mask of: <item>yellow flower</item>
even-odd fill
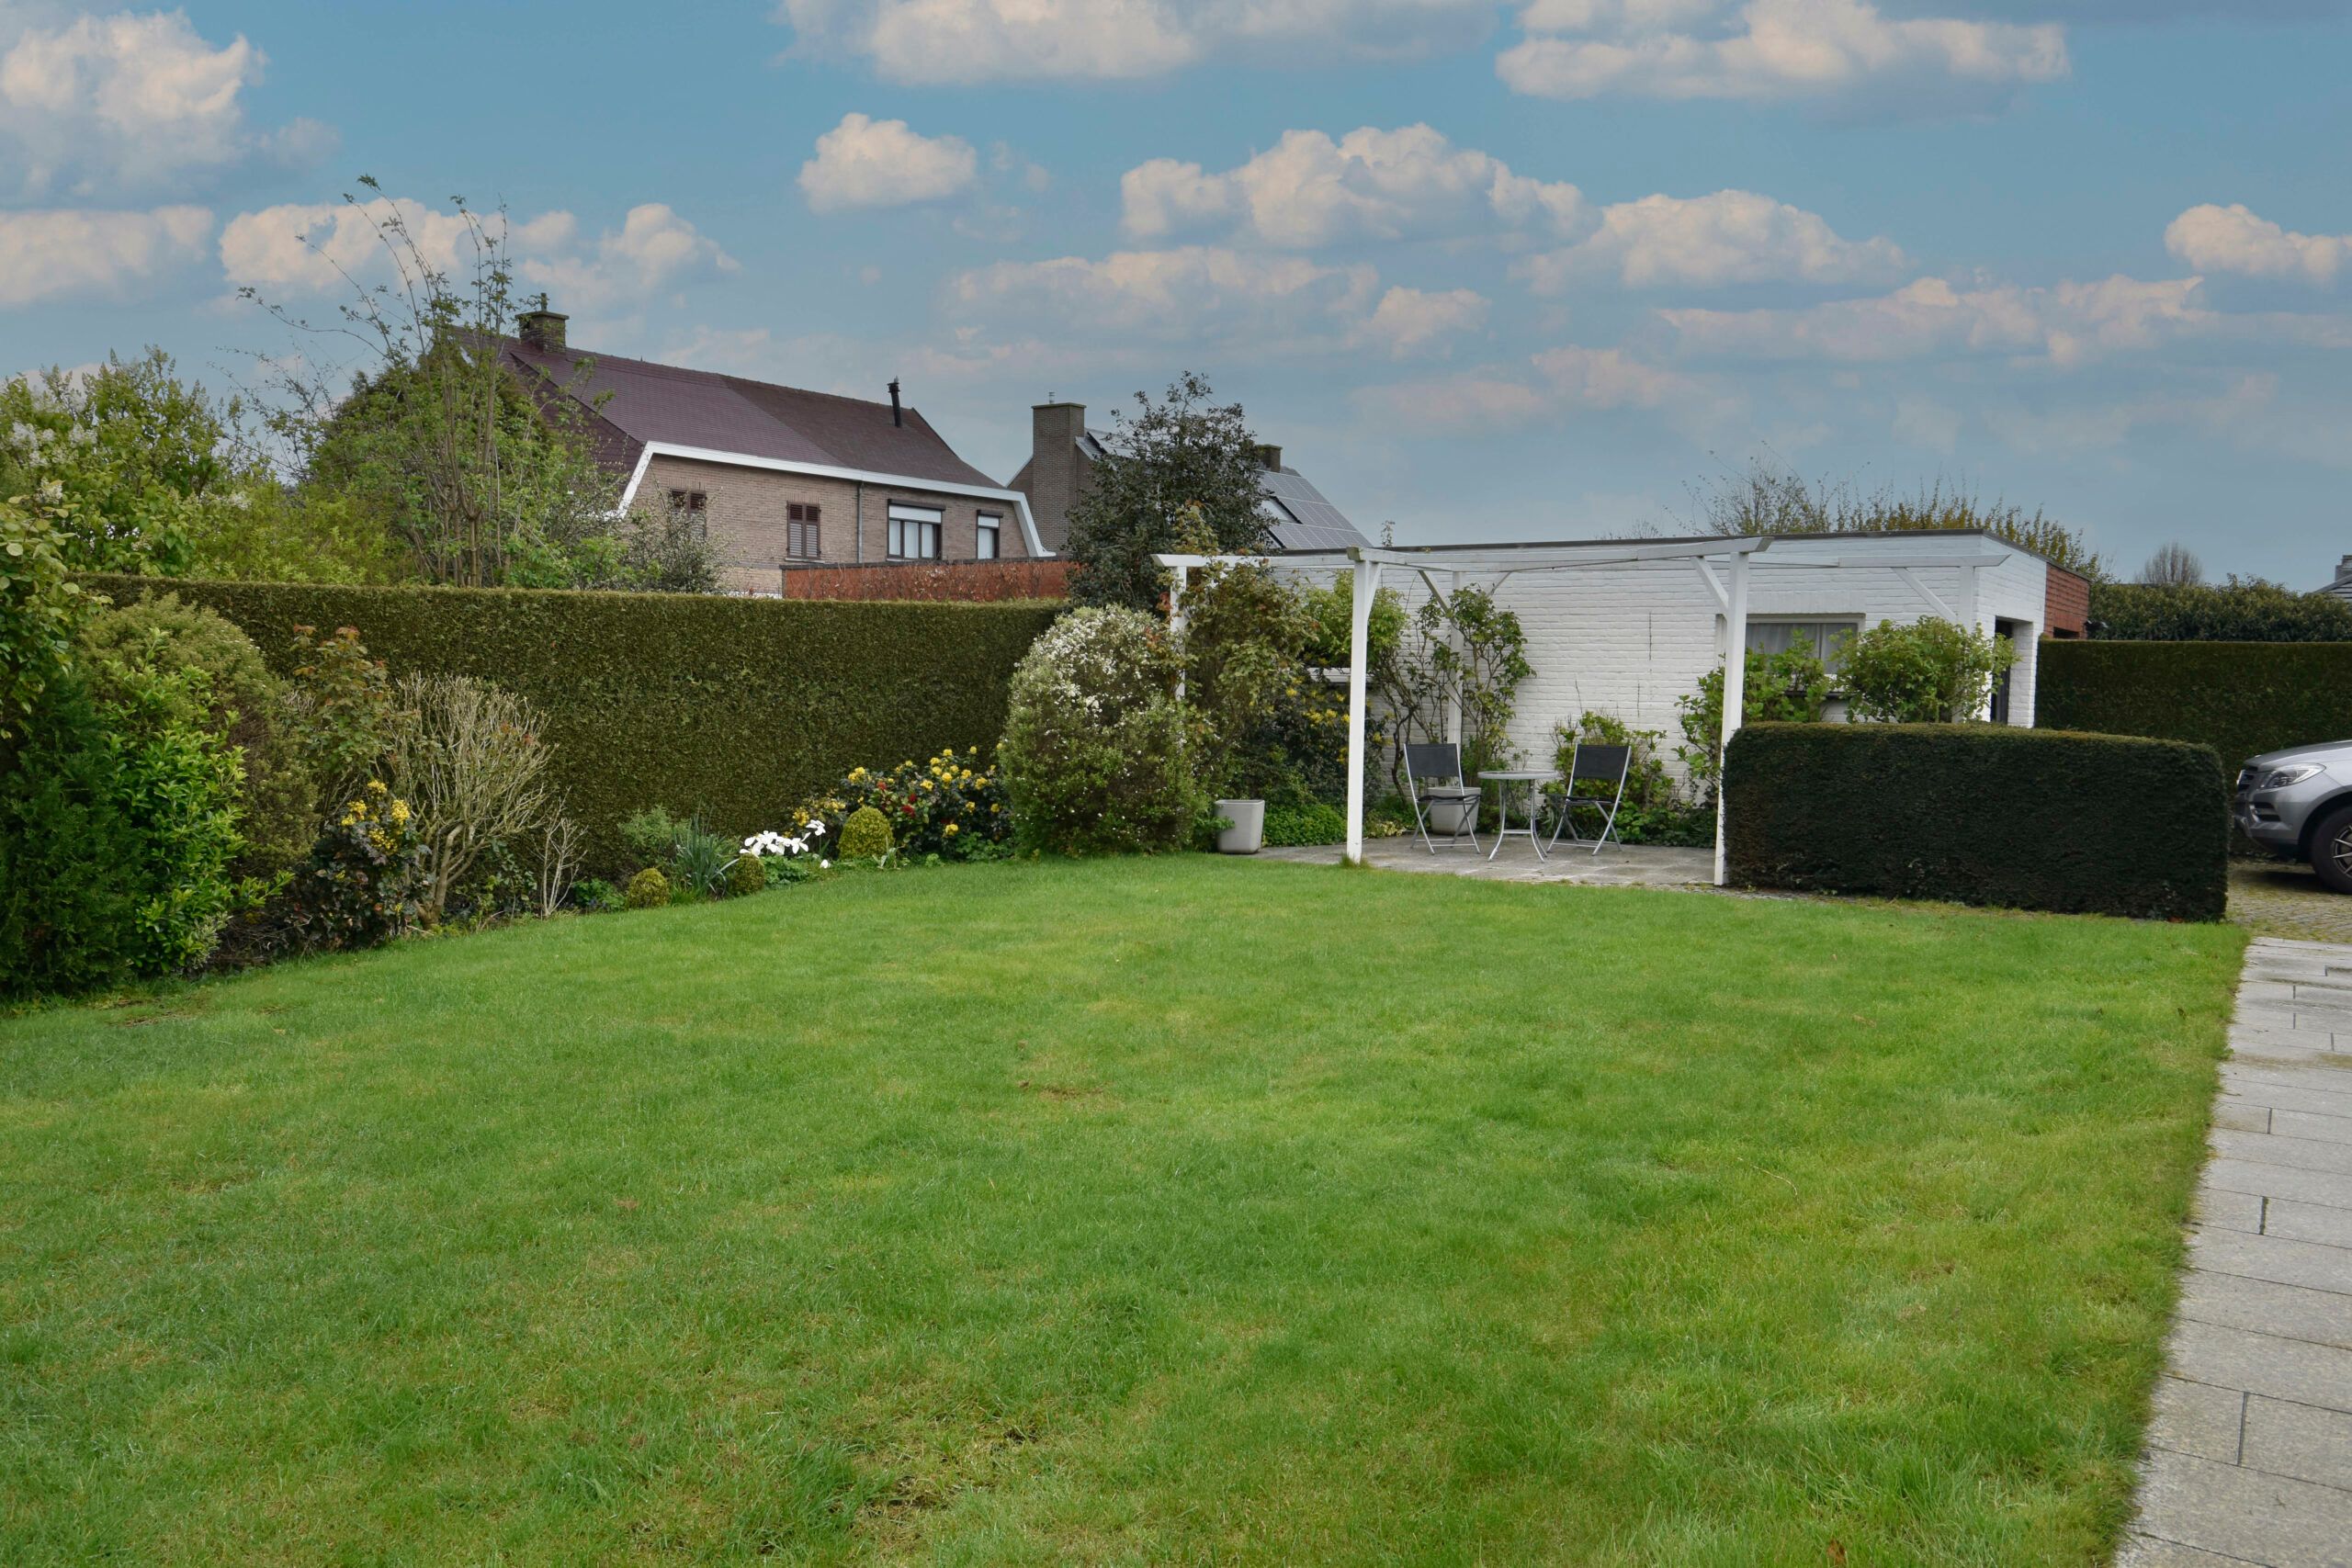
[[[944,829],[945,835],[952,836],[957,833],[959,829],[956,824],[950,822]]]

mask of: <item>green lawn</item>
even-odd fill
[[[288,967],[126,1007],[61,1009],[0,1024],[0,1562],[188,1563],[704,1562],[2093,1564],[2121,1522],[2242,937],[2232,929],[1511,885],[1186,858],[869,874],[725,905],[551,923]]]

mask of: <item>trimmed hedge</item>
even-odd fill
[[[616,829],[628,813],[653,804],[704,815],[718,830],[736,835],[780,825],[790,807],[832,786],[854,766],[886,766],[954,747],[994,746],[1003,728],[1011,671],[1062,606],[1036,604],[788,602],[698,595],[255,583],[91,576],[85,583],[121,601],[164,591],[213,608],[242,626],[274,663],[289,656],[294,626],[351,626],[393,673],[460,673],[490,680],[531,700],[547,716],[556,780],[584,830],[587,869],[610,875],[635,870]]]
[[[2210,748],[2176,741],[1979,725],[1753,724],[1736,733],[1726,761],[1727,870],[1742,885],[2155,918],[2220,919],[2226,903],[2227,801],[2222,766]]]
[[[2041,644],[2035,709],[2038,722],[2053,728],[2186,740],[2211,746],[2232,774],[2246,759],[2267,751],[2352,738],[2352,643],[2045,641]]]

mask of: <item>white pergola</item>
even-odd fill
[[[1288,570],[1351,571],[1353,590],[1349,675],[1347,861],[1363,862],[1367,649],[1370,615],[1386,571],[1413,572],[1442,604],[1464,578],[1495,586],[1520,573],[1611,567],[1671,567],[1687,560],[1713,597],[1724,620],[1723,739],[1725,749],[1740,726],[1744,693],[1750,578],[1756,570],[1835,570],[1849,566],[1894,571],[1920,597],[1933,614],[1972,627],[1977,621],[1977,570],[2000,565],[2004,558],[1980,547],[1894,560],[1791,552],[1780,558],[1767,557],[1775,536],[1641,542],[1625,540],[1408,547],[1353,547],[1342,551],[1293,553],[1272,557],[1162,554],[1156,558],[1171,570],[1170,623],[1182,631],[1183,595],[1191,570],[1217,562],[1272,564]],[[1957,605],[1935,592],[1917,573],[1927,569],[1960,569],[1961,585]],[[1713,879],[1719,886],[1726,880],[1724,792],[1719,788]],[[1446,715],[1450,740],[1460,741],[1460,708],[1453,705]]]

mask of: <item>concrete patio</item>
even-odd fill
[[[1546,859],[1539,860],[1523,838],[1512,838],[1491,861],[1486,856],[1493,839],[1482,834],[1482,848],[1474,852],[1466,842],[1455,849],[1440,838],[1434,856],[1414,835],[1364,840],[1364,863],[1382,869],[1455,874],[1498,881],[1652,887],[1712,886],[1714,861],[1712,849],[1610,845],[1596,856],[1589,846],[1564,841]],[[1344,858],[1341,846],[1265,848],[1259,858],[1336,865]]]

